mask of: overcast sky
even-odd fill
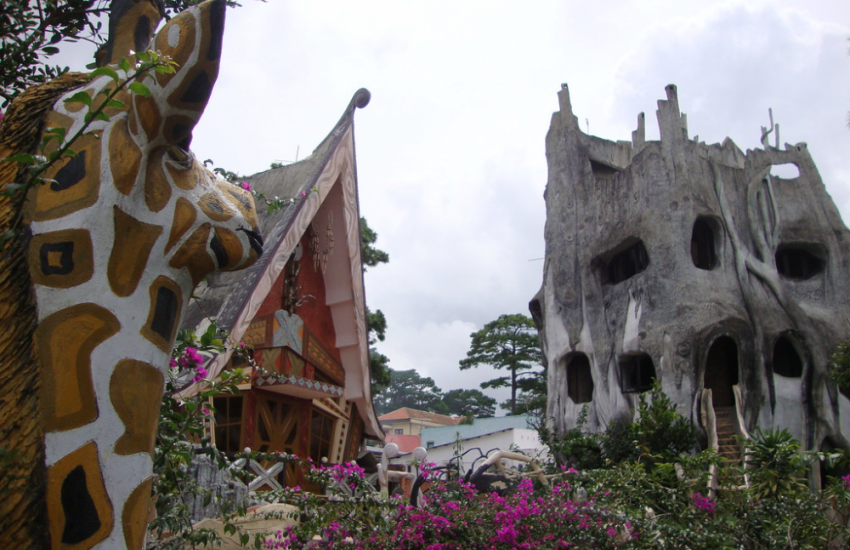
[[[656,104],[668,83],[678,84],[680,108],[688,115],[689,133],[711,144],[728,136],[744,150],[759,146],[760,126],[768,125],[767,110],[772,107],[784,142],[807,142],[828,189],[846,220],[850,214],[850,132],[846,125],[850,102],[850,5],[844,0],[690,2],[679,0],[524,2],[480,1],[305,2],[242,0],[244,7],[228,10],[221,74],[191,147],[199,157],[245,175],[266,169],[271,162],[288,162],[305,156],[328,134],[358,87],[369,88],[373,101],[354,116],[361,212],[379,236],[377,246],[390,254],[391,262],[366,273],[368,305],[385,312],[388,322],[387,340],[378,346],[397,370],[414,368],[444,389],[471,388],[496,375],[483,369],[460,372],[457,366],[469,347],[469,334],[504,313],[528,313],[527,303],[542,283],[544,210],[543,193],[547,177],[544,141],[561,83],[569,83],[574,113],[591,133],[607,139],[628,140],[641,110],[647,113],[647,139],[657,139]]]

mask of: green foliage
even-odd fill
[[[571,468],[582,470],[599,468],[603,466],[602,449],[602,434],[586,431],[585,426],[587,421],[588,409],[586,404],[581,410],[575,427],[562,434],[543,425],[538,428],[539,437],[549,448],[554,460],[556,471]]]
[[[375,267],[380,264],[389,262],[389,254],[373,246],[379,235],[370,228],[365,218],[361,216],[360,220],[361,242],[361,257],[365,271],[367,267]]]
[[[642,453],[655,461],[671,461],[683,454],[692,452],[696,444],[695,430],[691,423],[677,412],[677,407],[663,391],[657,380],[650,391],[641,394],[638,410],[639,417],[635,424],[638,445]]]
[[[480,390],[474,389],[456,389],[445,392],[442,398],[442,402],[447,406],[448,414],[472,418],[486,418],[495,416],[496,400],[484,394]]]
[[[391,375],[389,365],[389,358],[377,351],[374,345],[379,341],[384,341],[387,325],[385,316],[381,310],[371,311],[367,307],[367,322],[370,351],[370,371],[373,395],[377,395],[386,389],[391,384]],[[375,267],[380,264],[389,262],[389,254],[374,246],[378,236],[369,226],[365,218],[361,216],[360,220],[361,258],[364,272],[369,267]]]
[[[538,428],[543,442],[547,444],[553,452],[557,466],[564,468],[571,467],[579,469],[613,467],[619,464],[638,462],[644,463],[651,472],[656,464],[669,463],[682,459],[683,455],[692,452],[696,446],[695,431],[690,422],[679,414],[676,406],[663,391],[657,381],[649,392],[641,393],[637,418],[633,423],[620,419],[612,421],[604,433],[589,433],[584,428],[587,421],[588,407],[584,406],[578,418],[576,427],[561,435],[545,426]]]
[[[373,394],[376,395],[385,390],[391,384],[391,371],[389,367],[389,358],[377,351],[374,345],[379,341],[384,341],[387,325],[385,316],[381,310],[377,310],[373,312],[367,307],[366,311],[370,360],[370,372]]]
[[[757,499],[776,498],[780,496],[795,497],[807,491],[805,476],[808,466],[806,457],[800,453],[801,446],[785,428],[775,428],[767,430],[757,430],[752,436],[752,440],[748,442],[745,454],[748,464],[756,468],[750,477],[753,494]]]
[[[443,393],[432,378],[420,376],[414,369],[402,371],[387,369],[390,375],[390,381],[385,391],[374,397],[373,401],[377,414],[381,415],[405,407],[441,414],[477,418],[494,417],[496,400],[475,389],[456,389]]]
[[[402,371],[390,370],[391,376],[391,382],[387,389],[372,400],[377,414],[382,415],[402,407],[407,407],[415,409],[445,414],[449,412],[447,407],[442,400],[442,392],[431,377],[422,377],[413,369]]]
[[[471,334],[471,345],[466,358],[460,361],[460,369],[464,370],[483,365],[489,365],[497,369],[507,369],[509,375],[487,381],[481,384],[481,389],[507,387],[511,387],[511,399],[503,405],[512,415],[519,413],[517,393],[522,390],[533,396],[546,396],[546,371],[536,329],[532,319],[521,314],[503,314],[497,319],[486,324],[482,329]]]
[[[831,362],[829,372],[830,379],[842,390],[850,395],[850,341],[839,344],[831,357]]]

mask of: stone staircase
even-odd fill
[[[741,462],[741,451],[737,440],[737,436],[735,428],[736,416],[736,412],[734,407],[715,407],[716,426],[718,441],[718,454],[722,457],[724,466],[738,466]]]

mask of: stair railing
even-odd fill
[[[746,427],[743,416],[743,401],[740,388],[737,384],[732,387],[734,396],[735,408],[735,419],[734,426],[736,434],[741,442],[749,441],[751,439]],[[741,456],[744,473],[744,486],[749,489],[749,477],[747,473],[748,459],[746,451],[746,442],[738,446],[742,456]]]
[[[712,389],[703,388],[700,405],[701,419],[703,427],[705,428],[708,440],[708,448],[713,450],[719,453],[719,444],[717,432],[716,417],[713,405],[712,394]],[[710,497],[714,499],[718,484],[718,465],[712,464],[709,468],[709,489]]]

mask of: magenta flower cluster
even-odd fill
[[[708,513],[713,514],[716,512],[716,502],[710,498],[702,495],[701,493],[697,492],[691,497],[695,507]]]
[[[179,368],[182,370],[193,370],[194,373],[192,381],[196,383],[202,381],[208,375],[208,371],[203,367],[204,359],[197,349],[190,347],[185,347],[177,358],[172,357],[169,364],[170,368],[175,369]]]

